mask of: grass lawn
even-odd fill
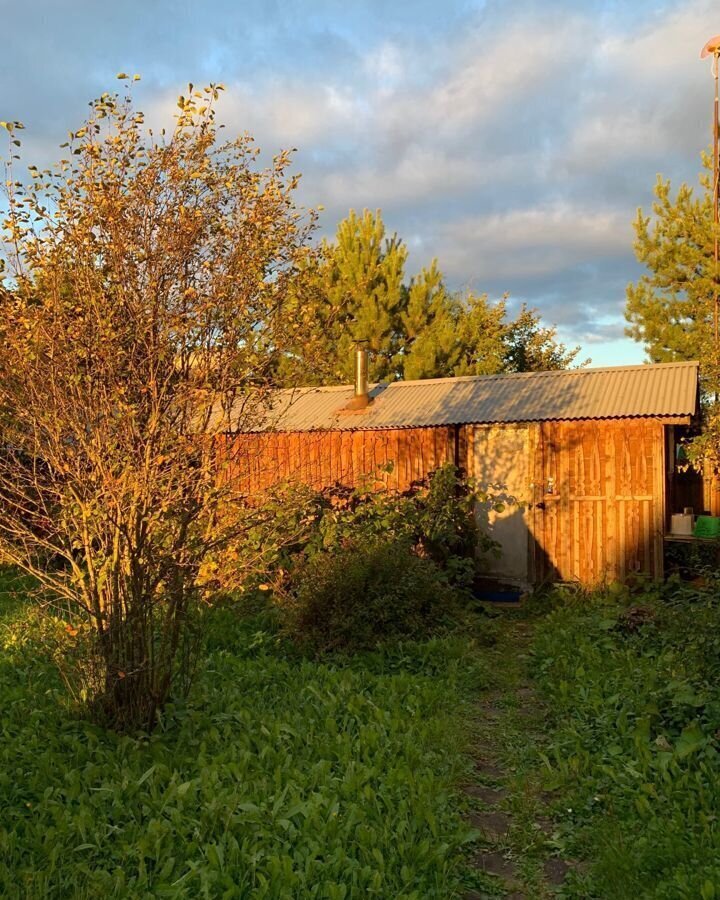
[[[720,597],[717,579],[698,586],[670,582],[660,590],[650,585],[645,593],[609,592],[572,597],[539,624],[534,645],[533,672],[551,713],[540,774],[545,786],[556,793],[557,839],[564,852],[592,862],[582,893],[567,896],[709,900],[720,897]]]
[[[504,614],[496,645],[483,651],[489,675],[487,688],[477,698],[472,724],[477,781],[469,788],[474,808],[472,819],[484,833],[471,857],[474,900],[496,897],[549,898],[555,896],[577,900],[717,900],[720,896],[720,593],[716,577],[699,584],[638,585],[634,592],[619,589],[590,593],[556,590],[519,613]]]
[[[720,593],[715,582],[697,586],[670,583],[661,589],[552,594],[523,611],[504,614],[494,623],[470,619],[465,631],[329,664],[304,659],[281,640],[269,614],[241,615],[229,608],[214,611],[202,674],[189,704],[168,709],[160,727],[151,736],[119,737],[81,721],[69,710],[57,674],[23,636],[28,604],[5,593],[0,603],[0,897],[137,897],[416,898],[489,897],[720,900]]]
[[[281,643],[267,614],[245,619],[228,609],[215,612],[205,664],[189,704],[168,709],[161,726],[151,736],[119,737],[77,719],[68,709],[57,674],[30,645],[17,641],[27,614],[26,604],[3,593],[0,604],[0,897],[77,897],[447,898],[458,889],[468,825],[461,820],[455,786],[468,762],[464,755],[466,699],[482,687],[484,672],[471,635],[445,637],[360,657],[347,664],[324,664],[300,658]]]

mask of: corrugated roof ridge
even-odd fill
[[[700,364],[696,360],[659,363],[647,363],[617,366],[603,366],[533,372],[514,372],[483,375],[449,376],[439,378],[406,380],[400,379],[388,382],[377,382],[370,385],[371,390],[382,386],[384,389],[448,383],[469,383],[481,381],[522,379],[523,380],[542,377],[554,377],[590,375],[606,372],[649,371],[660,369],[691,367],[697,368]],[[291,388],[280,388],[276,394],[286,394],[319,392],[340,392],[354,389],[352,383],[342,385],[304,385]]]
[[[595,374],[604,372],[635,371],[646,371],[659,369],[685,367],[699,367],[699,362],[694,360],[659,363],[648,363],[618,366],[605,366],[526,372],[509,372],[486,375],[451,376],[431,379],[399,380],[387,383],[387,387],[433,384],[452,382],[472,382],[488,380],[513,379],[523,379],[543,377],[577,376],[587,374]]]

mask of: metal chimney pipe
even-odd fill
[[[355,355],[355,391],[354,393],[356,398],[363,397],[367,402],[368,396],[368,350],[362,347],[357,347]]]
[[[354,396],[346,408],[353,410],[361,410],[368,406],[371,401],[369,397],[368,370],[368,351],[365,347],[357,346],[355,353],[354,386]]]

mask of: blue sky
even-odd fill
[[[308,205],[323,204],[322,228],[329,233],[350,208],[381,208],[388,228],[407,240],[415,270],[437,257],[450,285],[529,302],[598,365],[642,362],[643,348],[623,336],[624,286],[640,273],[632,254],[632,221],[638,206],[649,207],[656,173],[696,183],[700,151],[708,144],[711,85],[709,65],[698,58],[701,46],[720,29],[720,8],[712,0],[597,2],[460,2],[456,0],[308,2],[216,0],[212,3],[133,0],[112,4],[98,0],[0,0],[5,35],[0,73],[0,119],[19,119],[26,123],[24,161],[41,164],[57,157],[68,128],[79,127],[91,97],[115,87],[117,71],[142,73],[137,99],[153,120],[171,119],[175,98],[188,83],[223,82],[228,88],[218,113],[230,132],[250,131],[265,151],[296,146],[296,168],[302,172],[301,200]]]

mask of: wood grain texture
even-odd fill
[[[527,489],[523,494],[529,560],[525,571],[533,584],[549,580],[573,581],[591,585],[623,578],[637,571],[661,578],[665,517],[666,467],[664,425],[653,419],[548,421],[527,425]],[[220,470],[240,495],[257,502],[265,491],[283,481],[300,482],[318,490],[335,485],[367,489],[404,491],[443,464],[455,460],[472,475],[477,475],[476,447],[479,430],[489,426],[460,426],[457,435],[454,427],[255,434],[218,437],[215,451]],[[487,480],[502,484],[511,470],[517,474],[519,461],[493,452],[490,442],[482,469]],[[720,510],[720,491],[706,478],[707,507]],[[494,430],[519,426],[492,426]]]
[[[436,428],[288,433],[251,434],[219,437],[216,444],[216,458],[223,477],[230,480],[235,490],[243,496],[255,498],[274,486],[287,481],[301,483],[319,490],[336,484],[354,488],[407,490],[414,481],[422,480],[438,467],[454,458],[454,430],[444,426]]]
[[[642,572],[658,578],[662,573],[662,539],[664,515],[664,426],[656,420],[624,420],[612,422],[590,420],[542,423],[540,445],[534,452],[542,457],[545,510],[533,517],[536,582],[546,578],[592,585],[614,580],[622,580],[632,573]],[[553,494],[547,492],[550,477],[554,483]]]

